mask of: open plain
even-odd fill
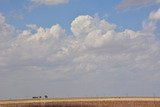
[[[128,97],[130,98],[122,97],[108,97],[106,98],[63,98],[45,99],[32,99],[8,100],[1,100],[0,103],[0,107],[160,107],[160,98],[158,97],[154,98],[148,97],[137,97],[139,98],[133,97]]]

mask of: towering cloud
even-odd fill
[[[75,19],[71,24],[72,27],[71,28],[72,31],[75,36],[80,36],[84,35],[85,36],[91,32],[97,30],[103,30],[103,32],[106,32],[110,30],[114,30],[116,26],[117,25],[111,24],[110,24],[104,20],[101,20],[97,18],[94,18],[90,16],[86,15],[87,16],[80,16]]]

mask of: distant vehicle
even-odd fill
[[[35,97],[31,97],[34,99],[43,98],[40,96],[33,96]]]
[[[48,98],[48,96],[46,95],[43,97]]]

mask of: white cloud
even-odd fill
[[[101,20],[97,18],[94,18],[90,16],[86,15],[87,16],[80,16],[75,19],[71,24],[71,29],[74,35],[77,36],[83,36],[83,35],[85,36],[93,31],[98,30],[104,31],[102,32],[104,33],[110,30],[114,30],[116,27],[116,25],[112,24],[110,24],[104,20]]]
[[[14,35],[12,34],[16,31],[14,31],[14,27],[13,27],[6,23],[5,17],[1,14],[0,15],[0,32],[1,36],[0,37],[0,41],[2,42],[5,40],[3,39],[7,40],[12,36],[10,35]]]
[[[82,96],[89,95],[96,95],[94,94],[102,95],[105,93],[114,93],[110,95],[122,95],[127,92],[135,95],[140,94],[145,95],[149,95],[156,91],[159,95],[159,83],[160,81],[158,75],[160,75],[159,68],[160,70],[160,42],[156,40],[156,35],[152,32],[138,31],[134,31],[130,29],[127,29],[121,32],[116,31],[116,25],[103,20],[86,15],[77,17],[71,24],[72,36],[67,35],[60,25],[54,25],[50,28],[44,28],[33,25],[28,25],[28,29],[22,31],[15,36],[13,36],[14,29],[8,24],[6,22],[4,16],[0,15],[0,26],[1,37],[9,37],[8,40],[13,40],[6,45],[0,44],[1,49],[0,58],[0,79],[1,89],[0,93],[2,97],[9,96],[7,95],[14,96],[18,95],[21,96],[25,96],[24,93],[30,97],[31,97],[35,91],[35,94],[41,94],[47,90],[50,93],[61,96],[68,96],[67,93],[71,96],[82,95]],[[6,40],[0,38],[1,41],[6,42]],[[26,90],[27,86],[31,89]],[[122,86],[123,83],[126,87]],[[60,80],[56,82],[57,79]]]
[[[138,6],[147,5],[148,4],[155,3],[157,3],[155,4],[160,3],[159,0],[122,0],[122,1],[118,6],[119,9],[124,9],[129,7]]]
[[[158,3],[160,3],[160,0],[155,1]]]
[[[146,32],[154,32],[157,27],[157,24],[160,19],[160,9],[156,10],[158,11],[152,11],[150,14],[148,19],[143,23],[143,27]]]
[[[54,5],[68,3],[70,1],[68,0],[31,0],[32,3],[40,5]]]
[[[65,29],[64,31],[59,25],[55,25],[53,26],[49,29],[45,29],[41,27],[37,29],[37,33],[33,35],[33,36],[28,39],[30,42],[30,40],[37,41],[42,41],[40,40],[44,41],[43,40],[51,39],[55,39],[53,38],[59,39],[59,37],[63,35],[64,37],[65,33]]]
[[[149,18],[151,20],[157,21],[160,20],[160,8],[159,10],[151,12]]]

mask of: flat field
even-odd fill
[[[160,107],[160,97],[154,97],[156,98],[150,97],[127,97],[129,98],[123,97],[104,97],[102,98],[63,98],[45,99],[29,99],[5,100],[0,100],[0,107]]]

